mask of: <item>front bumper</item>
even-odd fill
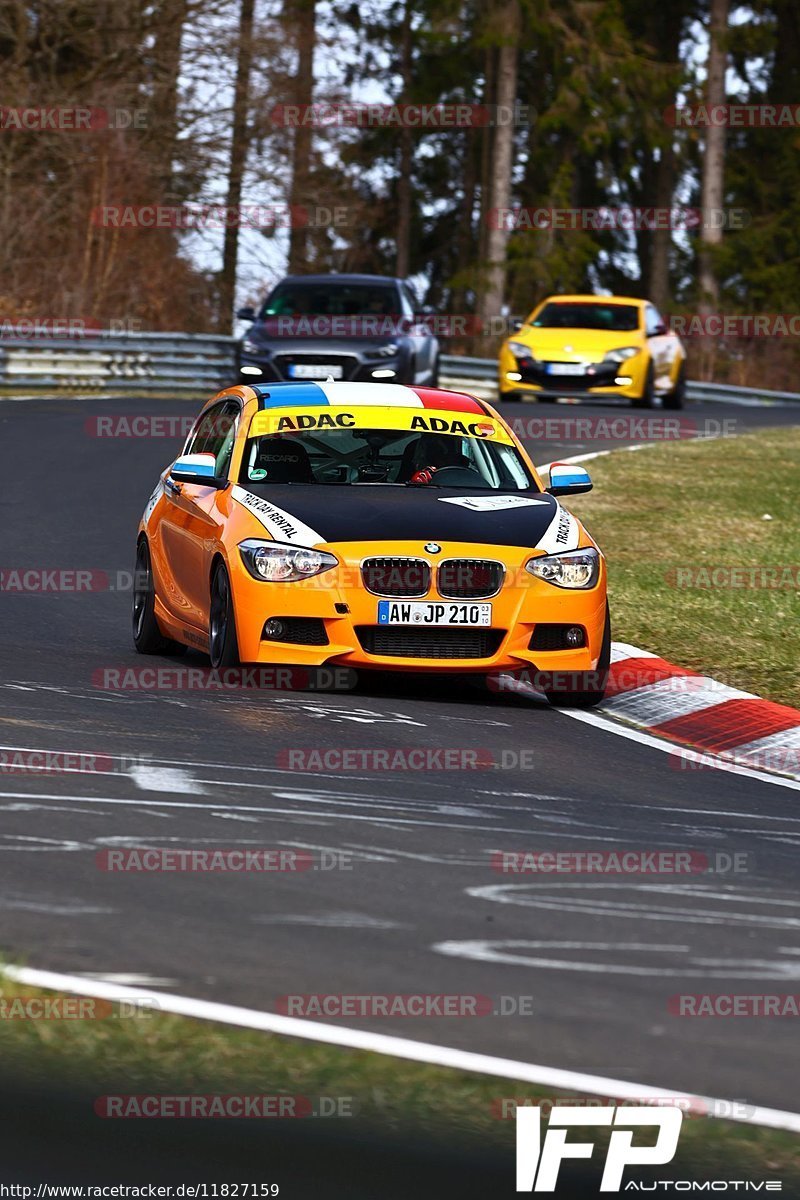
[[[297,352],[277,350],[269,355],[247,353],[241,350],[238,357],[237,382],[247,384],[278,382],[308,382],[292,375],[290,370],[292,366],[316,367],[330,365],[340,369],[341,374],[334,376],[341,381],[408,383],[409,365],[408,356],[402,352],[390,357],[371,356],[363,351],[344,352],[340,349],[328,352],[323,349],[304,352]],[[319,378],[323,380],[327,377],[321,374]]]
[[[505,349],[501,355],[499,366],[499,390],[501,395],[512,392],[535,399],[581,398],[588,396],[603,396],[627,398],[632,400],[640,398],[645,386],[647,367],[646,355],[639,354],[620,363],[594,362],[584,363],[585,371],[577,375],[551,375],[546,369],[548,362],[533,362],[516,359]]]
[[[346,543],[324,547],[340,560],[340,566],[302,583],[268,584],[252,578],[239,560],[229,562],[241,661],[253,663],[319,666],[336,664],[359,668],[457,673],[487,673],[535,668],[541,670],[594,671],[602,644],[606,611],[606,576],[603,558],[597,585],[586,591],[562,589],[531,576],[523,568],[533,553],[527,549],[443,542],[440,556],[421,555],[418,542],[377,545]],[[376,640],[363,631],[378,628],[378,596],[368,592],[361,582],[360,563],[371,555],[426,558],[434,564],[446,558],[488,558],[504,561],[507,575],[499,593],[486,601],[492,604],[491,636],[484,641],[489,653],[476,657],[442,657],[436,654],[371,653],[366,647]],[[310,618],[323,622],[327,645],[307,645],[263,637],[266,619],[288,616]],[[585,645],[576,649],[532,650],[528,647],[538,623],[580,625],[585,631]],[[433,583],[428,593],[415,599],[455,603],[439,596]],[[391,626],[397,628],[417,631],[415,626]]]

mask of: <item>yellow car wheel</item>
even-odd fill
[[[655,390],[655,375],[652,360],[648,365],[643,390],[641,396],[633,401],[633,406],[643,408],[651,408],[654,406]]]

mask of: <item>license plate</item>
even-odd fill
[[[582,375],[585,371],[585,364],[557,363],[548,363],[546,366],[547,373],[551,375],[565,376]]]
[[[343,368],[341,364],[289,364],[288,373],[291,378],[321,380],[331,377],[335,379],[341,379],[343,375]]]
[[[492,617],[492,603],[451,602],[413,602],[382,600],[378,602],[378,625],[444,626],[490,626]]]

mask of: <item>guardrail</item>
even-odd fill
[[[38,338],[29,342],[0,339],[0,394],[87,394],[100,396],[175,393],[203,398],[235,381],[235,338],[206,334],[145,333],[128,334],[99,333],[75,338]]]
[[[0,395],[95,395],[99,397],[178,394],[188,398],[204,398],[235,382],[236,337],[208,334],[156,333],[115,334],[100,333],[76,338],[44,338],[27,341],[0,338]],[[488,400],[497,400],[497,364],[495,359],[442,355],[440,379],[443,386],[468,390]],[[689,381],[688,398],[694,401],[737,401],[743,404],[800,403],[800,394]]]

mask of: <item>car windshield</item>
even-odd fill
[[[356,485],[365,484],[419,487],[517,491],[538,491],[537,485],[513,445],[484,438],[393,429],[348,428],[271,434],[248,439],[241,474],[241,483]]]
[[[400,301],[395,287],[391,284],[343,283],[298,283],[280,284],[267,299],[260,314],[262,320],[274,316],[341,316],[366,315],[389,316],[400,312]]]
[[[580,329],[614,332],[629,332],[639,329],[639,309],[635,305],[594,303],[576,303],[559,302],[546,304],[531,324],[536,328],[557,328]]]

